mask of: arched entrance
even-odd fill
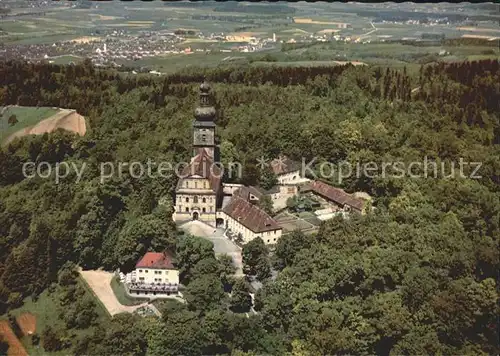
[[[217,218],[216,221],[216,227],[223,227],[224,225],[224,219],[220,218]]]
[[[199,218],[199,213],[197,212],[193,212],[192,216],[192,220],[198,220]]]

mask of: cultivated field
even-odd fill
[[[75,38],[69,41],[79,43],[84,43],[97,42],[103,40],[99,37],[91,36],[84,36],[82,37]]]
[[[81,136],[85,135],[86,131],[86,123],[84,117],[80,115],[73,110],[63,109],[58,109],[54,114],[42,120],[39,115],[34,117],[39,121],[35,124],[30,126],[26,122],[32,123],[37,121],[34,119],[29,120],[25,119],[23,122],[25,123],[24,128],[18,129],[13,133],[7,136],[3,140],[3,144],[5,145],[11,142],[16,138],[28,135],[40,135],[46,133],[50,133],[58,129],[62,129],[68,131],[76,133]],[[31,118],[28,114],[32,113],[37,108],[19,107]],[[15,125],[8,129],[13,129],[16,125]]]
[[[498,48],[492,55],[491,48],[461,46],[449,48],[445,47],[406,46],[398,43],[381,43],[381,40],[420,39],[423,33],[443,34],[447,38],[469,37],[490,39],[498,36],[500,29],[486,22],[479,27],[440,24],[432,27],[420,24],[372,22],[375,18],[358,15],[358,11],[374,11],[373,6],[318,3],[288,4],[296,13],[268,13],[263,6],[261,12],[239,12],[236,8],[220,3],[207,4],[195,3],[191,6],[179,7],[161,3],[131,2],[120,8],[111,3],[100,2],[98,7],[85,8],[71,8],[69,4],[50,9],[42,15],[24,16],[17,18],[5,18],[2,23],[3,32],[0,36],[1,41],[8,44],[54,43],[60,41],[88,42],[102,39],[104,34],[114,29],[137,34],[141,31],[174,31],[180,29],[200,31],[207,35],[211,33],[224,33],[230,35],[229,41],[202,40],[197,38],[188,38],[182,43],[175,44],[178,49],[189,47],[196,53],[189,55],[170,55],[129,61],[117,59],[116,63],[134,67],[143,67],[169,73],[191,67],[214,67],[231,65],[246,66],[249,58],[271,54],[277,58],[274,65],[291,66],[338,65],[334,62],[360,62],[377,65],[392,65],[400,67],[438,61],[463,60],[486,54],[491,58],[498,58]],[[280,42],[294,38],[298,43],[313,34],[328,35],[337,34],[370,43],[327,42],[314,47],[281,52]],[[271,38],[274,32],[279,42],[272,49],[259,53],[215,53],[250,41],[250,37]],[[73,56],[48,58],[56,64],[65,64],[82,60]],[[445,57],[436,58],[441,49],[451,52]],[[198,54],[195,49],[212,50],[211,54]],[[237,62],[224,59],[227,57],[240,57]],[[400,5],[401,9],[411,9],[413,5]],[[395,14],[400,8],[391,7]],[[268,65],[259,63],[252,65]]]
[[[253,66],[269,66],[292,67],[304,67],[327,66],[335,66],[344,65],[350,63],[356,66],[359,65],[365,65],[367,64],[362,62],[356,61],[300,61],[278,62],[267,62],[257,61],[252,63]]]
[[[343,26],[347,26],[347,23],[340,22],[322,21],[314,20],[310,18],[299,18],[293,17],[294,23],[301,24],[311,24],[330,25]]]
[[[25,336],[34,334],[36,331],[36,316],[30,313],[23,313],[16,318],[18,324],[21,330]]]
[[[52,116],[58,112],[59,109],[47,107],[33,107],[11,106],[0,107],[0,113],[2,114],[0,118],[0,144],[5,138],[18,131],[36,125],[41,121]],[[18,122],[11,126],[8,122],[8,118],[15,115]]]
[[[0,321],[0,334],[3,338],[9,345],[9,350],[8,348],[7,356],[28,356],[26,350],[20,341],[14,333],[9,325],[8,321]]]
[[[496,28],[490,28],[472,27],[458,27],[455,29],[462,31],[481,32],[500,32],[500,29]]]

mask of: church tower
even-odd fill
[[[200,98],[199,105],[195,110],[194,115],[195,119],[193,125],[193,157],[197,155],[200,151],[200,149],[204,149],[214,162],[218,158],[216,153],[215,132],[215,126],[216,110],[212,104],[211,89],[209,84],[205,81],[200,85]]]

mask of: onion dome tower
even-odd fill
[[[206,79],[200,86],[200,93],[199,106],[195,108],[194,115],[195,119],[193,125],[193,148],[194,152],[193,156],[196,156],[203,148],[214,161],[215,157],[215,151],[216,147],[215,140],[215,126],[216,111],[212,103],[211,88]]]

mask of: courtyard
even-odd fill
[[[190,221],[180,226],[181,229],[192,235],[204,238],[212,242],[214,246],[214,251],[216,256],[226,254],[232,257],[236,270],[235,276],[243,276],[243,269],[241,253],[241,248],[225,236],[225,232],[223,228],[214,228],[200,221]]]
[[[309,212],[302,212],[297,215],[292,214],[286,211],[283,211],[274,218],[283,229],[283,234],[289,233],[295,230],[300,230],[305,233],[313,233],[317,231],[319,226],[321,222],[313,213]]]

